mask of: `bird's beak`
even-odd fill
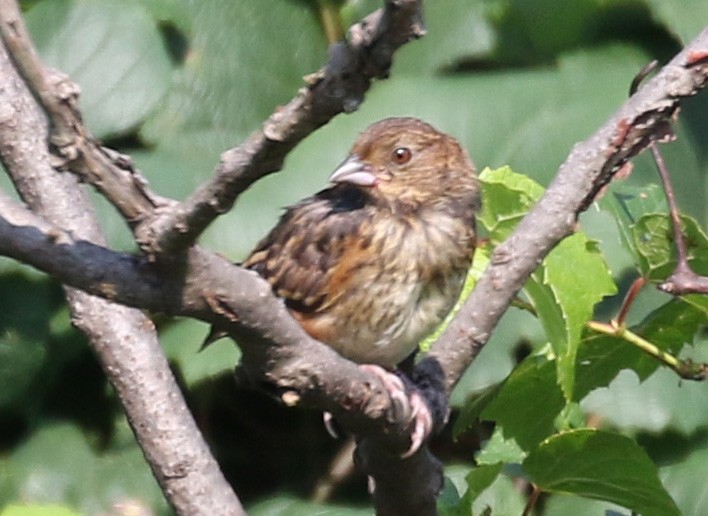
[[[342,163],[338,167],[331,175],[329,179],[330,183],[346,183],[361,186],[371,187],[376,185],[377,179],[370,166],[364,163],[356,154],[352,154]]]

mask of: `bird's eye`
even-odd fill
[[[403,147],[399,147],[394,150],[392,157],[394,162],[398,164],[404,164],[410,161],[412,154],[409,148]]]

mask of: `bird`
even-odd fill
[[[414,452],[433,427],[431,417],[421,396],[405,394],[406,386],[391,370],[417,351],[419,342],[437,327],[457,301],[473,258],[476,242],[475,217],[481,207],[480,190],[473,161],[457,140],[416,117],[383,118],[358,135],[348,156],[329,177],[330,186],[286,209],[280,220],[242,263],[243,267],[255,271],[269,282],[275,295],[283,299],[289,312],[309,335],[380,377],[395,398],[408,397],[412,416],[416,421],[412,446]]]

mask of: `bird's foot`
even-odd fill
[[[360,369],[375,375],[380,379],[398,409],[404,412],[413,426],[413,430],[411,434],[411,444],[407,451],[402,454],[401,458],[407,458],[414,454],[431,434],[434,422],[432,414],[423,396],[414,383],[401,374],[400,376],[377,365],[369,364],[361,364]]]

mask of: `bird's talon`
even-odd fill
[[[426,402],[417,390],[413,390],[409,395],[403,380],[398,376],[377,365],[369,364],[361,364],[360,369],[375,375],[381,380],[395,406],[395,411],[402,411],[413,425],[410,447],[402,454],[400,458],[408,458],[416,452],[431,433],[433,428],[433,418]]]
[[[411,408],[412,413],[411,418],[414,423],[414,428],[411,434],[411,444],[408,450],[401,455],[401,458],[407,458],[411,456],[418,450],[425,440],[431,434],[433,427],[433,421],[432,416],[428,407],[422,396],[417,392],[413,392],[410,398]]]
[[[323,412],[323,420],[324,426],[328,434],[334,439],[339,439],[341,436],[337,430],[335,424],[334,418],[330,412]]]

